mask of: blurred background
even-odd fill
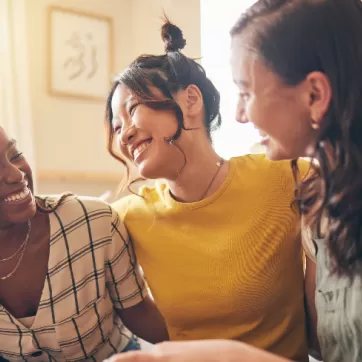
[[[229,29],[245,7],[254,2],[248,0],[47,0],[0,0],[0,123],[19,143],[20,147],[34,168],[37,194],[57,194],[68,190],[81,195],[101,196],[111,202],[116,196],[115,192],[124,172],[123,168],[108,156],[105,146],[104,114],[107,91],[112,78],[141,53],[163,54],[163,44],[160,37],[163,10],[176,25],[183,30],[187,45],[184,51],[187,56],[198,58],[221,93],[223,125],[214,135],[214,147],[225,158],[252,152],[264,152],[258,144],[258,135],[251,125],[240,125],[235,122],[235,105],[237,93],[231,79],[229,63]]]

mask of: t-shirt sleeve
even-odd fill
[[[141,302],[147,294],[147,289],[141,268],[137,261],[134,250],[127,231],[117,212],[111,207],[112,212],[111,235],[111,242],[109,245],[108,254],[106,262],[106,282],[114,307],[120,309],[128,308]]]

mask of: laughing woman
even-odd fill
[[[155,187],[143,187],[139,194],[123,198],[114,205],[124,221],[134,243],[136,252],[157,305],[165,319],[172,340],[214,339],[221,338],[243,341],[280,355],[300,361],[308,360],[305,327],[302,252],[299,236],[300,228],[298,210],[292,205],[295,184],[289,162],[271,162],[263,155],[250,155],[224,160],[212,148],[211,133],[221,122],[219,107],[220,96],[200,65],[180,52],[185,43],[179,28],[168,22],[162,28],[166,49],[166,54],[139,56],[117,79],[109,96],[107,112],[107,125],[111,153],[125,163],[133,163],[145,179],[167,179]]]
[[[139,348],[136,337],[126,329],[125,325],[134,333],[151,342],[158,342],[168,338],[163,319],[147,294],[147,290],[126,231],[118,216],[110,206],[96,199],[78,197],[68,194],[58,198],[34,196],[31,168],[13,140],[9,138],[0,126],[0,360],[17,361],[29,360],[34,361],[82,361],[87,360],[100,361],[117,352]]]

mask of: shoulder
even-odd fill
[[[97,198],[73,195],[67,194],[69,195],[59,195],[37,196],[37,202],[41,205],[41,209],[50,214],[52,218],[57,219],[57,223],[63,225],[63,227],[72,225],[77,228],[86,227],[91,224],[93,229],[94,227],[101,228],[104,230],[110,230],[112,222],[116,220],[118,216],[109,204]]]
[[[137,197],[139,197],[140,196],[132,195],[128,195],[130,196],[126,196],[122,197],[113,203],[112,202],[112,207],[122,220],[123,220],[130,209],[134,208],[134,207],[138,202]]]
[[[310,164],[308,161],[300,159],[296,161],[287,160],[273,161],[267,158],[266,154],[254,154],[233,158],[232,161],[234,162],[235,172],[238,178],[244,182],[247,181],[256,188],[264,188],[266,184],[268,192],[277,192],[282,197],[284,196],[291,200],[294,199],[297,185],[300,181],[305,179],[311,169]],[[294,162],[298,167],[291,167]]]
[[[244,178],[249,175],[253,177],[262,176],[270,176],[274,175],[279,177],[288,178],[292,177],[292,172],[291,161],[287,160],[279,161],[273,161],[269,160],[265,154],[251,154],[233,158],[232,158],[231,162],[235,164],[237,172],[239,171]]]
[[[155,186],[148,186],[146,185],[139,188],[138,194],[135,194],[122,197],[118,200],[113,203],[112,202],[112,206],[120,216],[122,220],[129,211],[137,210],[139,211],[148,208],[148,205],[157,203],[165,201],[165,196],[168,192],[168,185],[163,182],[157,182]]]
[[[291,160],[274,161],[270,160],[265,154],[248,154],[241,156],[232,158],[232,162],[233,162],[239,167],[245,169],[255,170],[259,170],[279,169],[282,171],[291,170]]]
[[[111,206],[107,203],[97,198],[93,197],[79,196],[71,194],[66,194],[62,195],[57,195],[37,196],[37,201],[40,201],[41,205],[45,207],[45,209],[57,211],[59,213],[71,212],[78,213],[84,213],[96,211],[105,211],[111,214]]]

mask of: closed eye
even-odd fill
[[[136,109],[140,104],[141,103],[135,103],[130,106],[128,111],[131,116],[133,116],[134,113]]]
[[[116,118],[114,120],[113,118],[112,124],[113,132],[115,133],[119,133],[121,131],[122,127],[122,121],[121,123],[120,119]]]
[[[17,152],[16,154],[11,157],[11,161],[13,162],[18,160],[22,158],[23,154],[22,152]]]

